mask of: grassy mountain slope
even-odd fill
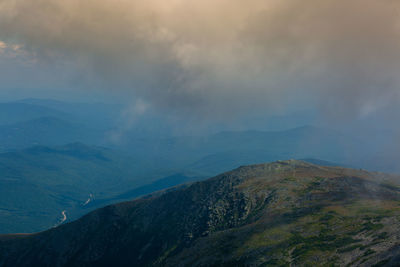
[[[0,237],[0,266],[127,266],[247,266],[290,265],[297,266],[310,265],[325,266],[333,264],[347,266],[395,265],[400,259],[400,222],[400,191],[398,177],[336,167],[323,167],[300,161],[279,162],[243,167],[202,182],[198,182],[186,187],[132,201],[109,206],[95,211],[74,222],[34,235],[9,235]]]

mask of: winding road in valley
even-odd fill
[[[82,205],[85,206],[91,202],[93,198],[93,194],[90,194],[88,200]]]
[[[64,223],[67,219],[67,212],[68,211],[64,210],[60,213],[62,214],[62,219],[55,225],[53,226],[56,227]],[[85,206],[90,203],[93,199],[93,194],[89,194],[89,197],[85,203],[83,203],[83,206]]]
[[[61,224],[67,220],[66,210],[64,210],[63,212],[62,210],[62,215],[63,217],[59,224]]]
[[[59,222],[52,227],[57,227],[63,223],[67,220],[67,216],[66,212],[67,214],[66,210],[64,210],[60,213],[62,214],[62,219],[59,221],[61,222]]]

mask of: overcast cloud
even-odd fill
[[[5,53],[14,47],[15,61],[23,59],[42,68],[61,65],[70,72],[73,85],[80,88],[95,87],[120,93],[125,92],[156,108],[204,116],[231,116],[251,111],[256,112],[288,108],[294,105],[302,107],[316,107],[328,116],[336,116],[341,118],[366,116],[378,110],[399,104],[400,51],[399,22],[400,1],[387,0],[269,0],[265,1],[251,0],[246,1],[232,0],[84,0],[0,0],[0,66],[16,64],[9,57],[5,60]]]

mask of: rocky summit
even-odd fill
[[[245,166],[204,181],[181,186],[131,201],[105,207],[90,213],[78,220],[37,234],[0,235],[0,266],[295,266],[397,266],[400,262],[400,179],[396,176],[338,167],[327,167],[294,160],[249,166]]]

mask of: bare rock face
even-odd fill
[[[74,222],[38,234],[0,236],[0,266],[231,266],[290,265],[295,266],[312,265],[395,266],[400,260],[400,190],[398,177],[376,173],[335,167],[323,167],[299,161],[291,160],[243,167],[207,180],[133,201],[109,206],[95,211]]]

